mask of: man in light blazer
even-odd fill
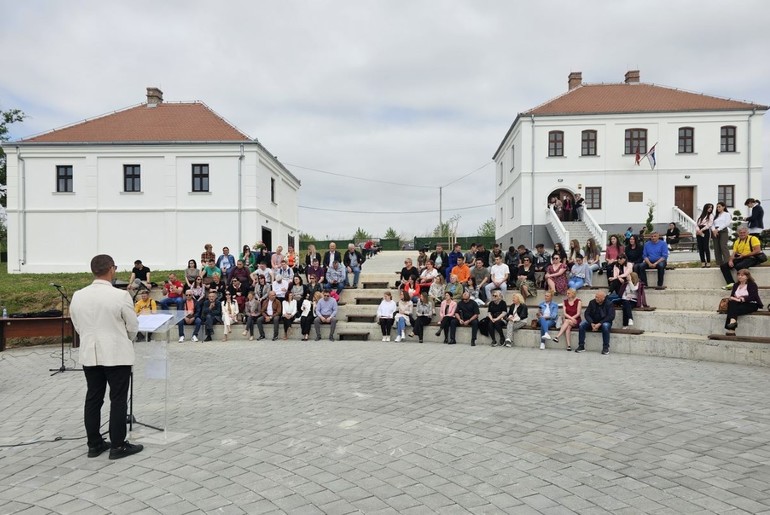
[[[88,440],[88,458],[96,457],[110,448],[109,459],[118,459],[140,452],[144,446],[131,444],[126,440],[127,400],[132,366],[135,358],[132,340],[137,336],[138,324],[130,293],[112,287],[116,269],[113,258],[102,253],[91,260],[91,270],[95,278],[92,284],[74,293],[70,306],[70,314],[73,325],[80,336],[79,360],[83,368],[87,383],[87,390],[84,412],[85,427]],[[104,441],[100,433],[100,416],[107,385],[110,389],[110,424],[109,431],[111,442]]]

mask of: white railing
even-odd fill
[[[607,231],[602,229],[600,225],[595,220],[584,206],[581,210],[581,216],[582,220],[596,242],[600,249],[606,249],[607,243]]]
[[[697,226],[696,222],[689,216],[681,210],[676,206],[673,206],[672,211],[672,217],[675,224],[684,228],[685,232],[688,232],[694,235],[696,234]]]
[[[569,248],[570,236],[569,231],[564,226],[555,211],[553,207],[549,207],[547,213],[547,222],[554,234],[560,241],[560,242],[565,249]]]

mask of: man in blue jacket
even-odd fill
[[[650,241],[645,244],[643,248],[643,261],[633,266],[643,284],[648,287],[647,276],[647,269],[657,269],[658,273],[657,280],[657,287],[662,289],[663,285],[665,271],[669,254],[668,246],[665,241],[661,240],[658,232],[652,232]]]
[[[610,330],[615,317],[615,312],[613,304],[606,301],[606,292],[602,291],[598,291],[595,295],[595,299],[590,301],[584,313],[584,318],[579,327],[579,345],[575,352],[579,353],[585,351],[585,341],[586,331],[601,331],[603,343],[602,355],[608,355],[610,344]]]

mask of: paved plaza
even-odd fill
[[[81,418],[85,384],[81,371],[49,376],[48,369],[58,367],[56,347],[17,349],[0,354],[0,445],[63,438],[52,443],[0,448],[0,513],[331,513],[770,513],[770,373],[765,368],[616,354],[609,355],[435,344],[366,342],[237,342],[169,345],[168,435],[142,427],[132,437],[146,446],[143,453],[116,461],[87,458]],[[141,422],[164,425],[164,381],[146,377],[143,357],[137,365],[134,412]]]

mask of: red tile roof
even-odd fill
[[[748,102],[727,99],[644,83],[621,84],[584,84],[521,114],[550,116],[557,115],[641,113],[668,112],[750,110],[754,108],[767,111],[768,107]]]
[[[230,124],[200,101],[191,103],[160,103],[153,107],[143,104],[22,140],[25,143],[107,143],[134,142],[251,141],[249,137]]]

